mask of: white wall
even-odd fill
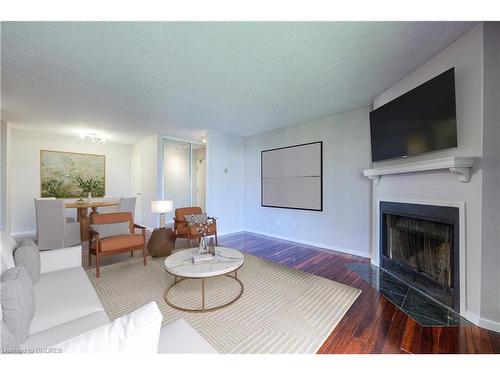
[[[7,148],[7,123],[0,119],[0,230],[5,229],[6,213],[6,170]]]
[[[40,150],[48,150],[102,154],[106,155],[106,195],[115,197],[128,196],[131,188],[130,159],[132,147],[128,145],[109,143],[100,144],[85,142],[75,138],[35,133],[10,129],[9,146],[7,160],[8,177],[7,184],[9,185],[8,192],[10,220],[10,232],[14,235],[30,235],[36,232],[35,212],[33,198],[40,197]],[[68,211],[68,215],[73,215],[73,211]]]
[[[158,151],[159,137],[156,134],[132,146],[132,153],[141,155],[141,195],[140,199],[142,214],[142,224],[150,228],[156,228],[159,224],[159,215],[151,213],[151,201],[159,199],[158,178]]]
[[[470,183],[460,183],[455,175],[444,171],[436,171],[424,173],[384,176],[380,179],[380,184],[373,187],[373,226],[372,233],[373,261],[378,264],[379,246],[378,242],[377,209],[377,199],[389,200],[393,199],[428,200],[465,202],[466,214],[466,310],[470,313],[480,315],[481,279],[481,250],[482,170],[480,166],[482,154],[483,92],[482,78],[483,72],[483,41],[482,26],[480,25],[459,39],[447,48],[425,63],[404,79],[373,100],[373,106],[376,108],[399,96],[450,68],[455,67],[458,144],[457,148],[432,153],[412,158],[412,160],[430,159],[454,155],[478,157]],[[374,163],[378,166],[399,163],[405,161],[389,161],[381,163]]]
[[[243,230],[244,190],[244,150],[245,144],[243,138],[218,131],[213,131],[209,133],[209,141],[206,149],[207,171],[207,179],[206,183],[207,197],[207,213],[218,218],[217,225],[220,234]]]
[[[500,328],[500,215],[500,22],[485,22],[484,27],[484,95],[483,142],[483,158],[482,162],[483,176],[482,197],[483,201],[482,224],[482,251],[481,282],[482,286],[481,305],[481,319],[498,322],[498,328]]]
[[[370,256],[370,203],[371,187],[369,181],[362,176],[362,170],[370,167],[369,108],[364,107],[321,119],[260,134],[246,138],[245,149],[245,225],[248,230],[284,237],[288,239],[363,256]],[[274,208],[261,207],[260,194],[261,173],[260,168],[262,150],[316,141],[323,141],[323,212],[319,212]]]

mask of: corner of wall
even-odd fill
[[[2,118],[0,121],[0,230],[6,230],[6,207],[7,201],[6,196],[7,192],[6,191],[7,187],[6,180],[7,172],[6,174],[7,161],[6,163],[7,155],[7,124]]]

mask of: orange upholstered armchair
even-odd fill
[[[174,232],[177,238],[186,238],[188,241],[188,247],[190,247],[191,239],[200,239],[201,235],[198,233],[196,225],[191,225],[186,221],[185,216],[188,215],[195,215],[202,214],[202,210],[201,207],[185,207],[183,208],[179,208],[175,210],[174,223]],[[216,245],[218,244],[216,218],[210,217],[213,221],[208,230],[208,236],[215,236]]]
[[[100,261],[101,257],[127,252],[130,252],[132,257],[134,250],[143,250],[144,265],[146,265],[146,257],[147,255],[145,233],[145,227],[133,223],[133,217],[131,212],[113,212],[111,213],[99,213],[92,215],[90,219],[88,264],[91,265],[91,257],[93,254],[96,258],[96,277],[100,277]],[[140,234],[135,233],[136,228],[142,229]]]

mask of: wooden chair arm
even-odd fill
[[[141,229],[141,233],[145,238],[145,234],[146,228],[145,226],[134,223],[133,226],[134,230],[134,234],[136,228]]]

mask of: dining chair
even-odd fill
[[[99,200],[116,203],[118,204],[114,206],[98,207],[97,210],[98,213],[107,213],[118,212],[118,206],[120,199],[121,198],[110,196],[104,196],[103,198],[99,198]]]
[[[118,210],[120,212],[131,212],[134,218],[135,212],[136,201],[137,197],[123,197],[121,198],[120,199],[120,204]]]
[[[80,223],[68,220],[65,215],[64,201],[53,198],[34,198],[36,218],[38,246],[40,250],[45,250],[61,248],[77,245],[81,242],[80,237]]]

